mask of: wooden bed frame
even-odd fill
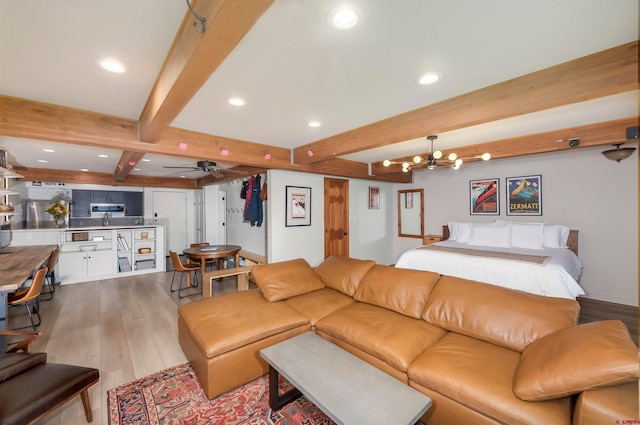
[[[568,248],[578,256],[578,230],[571,229],[568,237],[567,244]],[[442,225],[442,239],[443,241],[448,239],[450,235],[450,231],[449,230],[448,225]]]

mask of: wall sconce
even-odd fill
[[[623,143],[612,144],[617,148],[608,150],[601,152],[607,159],[612,160],[618,162],[627,158],[635,151],[635,148],[628,147],[626,148],[619,148]]]

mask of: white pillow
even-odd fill
[[[545,223],[519,223],[513,222],[511,225],[511,243],[512,247],[531,249],[543,249],[544,233]]]
[[[448,240],[455,241],[457,240],[458,236],[458,224],[460,224],[456,221],[450,221],[447,223],[449,230],[449,236]]]
[[[568,238],[570,231],[569,227],[561,225],[551,224],[545,224],[543,231],[543,246],[549,248],[568,248],[567,243]]]
[[[458,225],[458,233],[456,241],[460,243],[467,243],[471,235],[471,232],[472,224],[467,222],[459,222]]]
[[[511,225],[508,223],[494,223],[486,224],[474,223],[471,227],[471,234],[467,244],[470,245],[476,245],[494,247],[502,247],[506,248],[511,247]]]

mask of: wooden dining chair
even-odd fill
[[[217,265],[218,268],[220,268],[220,263],[219,259],[206,259],[205,261],[207,266],[210,266]],[[199,243],[194,243],[190,244],[190,248],[207,247],[211,245],[207,242],[201,242]],[[191,263],[200,265],[201,266],[200,260],[196,259],[190,259]]]
[[[201,293],[201,289],[192,293],[186,295],[182,295],[182,291],[190,288],[183,287],[184,277],[186,273],[193,273],[193,276],[191,288],[195,288],[198,287],[197,274],[200,270],[200,264],[193,263],[183,264],[177,252],[173,251],[169,251],[171,261],[174,272],[171,283],[170,290],[172,292],[178,292],[179,299]],[[180,273],[180,282],[178,288],[174,290],[174,281],[177,273]]]
[[[55,276],[54,272],[58,259],[60,251],[59,247],[57,247],[52,253],[47,263],[47,267],[48,271],[45,276],[45,281],[43,285],[43,289],[41,293],[40,300],[44,301],[51,300],[55,291]],[[45,298],[42,296],[48,296]]]
[[[16,306],[25,305],[33,330],[35,331],[37,326],[41,325],[41,320],[38,303],[38,298],[41,292],[44,280],[48,270],[46,266],[42,265],[36,272],[34,276],[30,287],[8,294],[7,301],[9,306]],[[33,312],[38,316],[38,324],[34,323],[33,316]]]

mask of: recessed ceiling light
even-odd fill
[[[102,158],[107,158],[110,156],[103,154],[99,154],[98,156]]]
[[[182,178],[186,178],[186,176],[182,175],[178,177]]]
[[[145,162],[150,162],[151,160],[147,158],[143,158],[142,161]]]
[[[337,29],[350,29],[357,25],[362,16],[362,11],[357,7],[353,5],[342,5],[335,8],[331,9],[327,16],[327,20],[330,25]]]
[[[141,169],[139,168],[133,168],[133,171],[141,171]]]
[[[46,148],[42,150],[45,152],[47,152],[52,153],[56,151],[53,149],[48,149]]]
[[[228,103],[234,106],[244,106],[246,102],[245,101],[245,100],[239,97],[230,97],[226,99],[227,103]]]
[[[99,58],[95,60],[96,64],[102,68],[110,72],[117,73],[123,73],[127,72],[128,68],[121,62],[115,59],[111,58]]]
[[[434,72],[429,72],[420,76],[416,79],[416,83],[420,84],[421,85],[429,85],[434,83],[438,81],[442,76],[440,73]]]
[[[83,169],[80,169],[80,171],[84,172],[88,172],[89,170],[85,168],[81,168]]]
[[[40,159],[38,160],[37,161],[37,162],[42,163],[49,163],[47,162],[49,161]]]
[[[313,120],[308,122],[308,126],[313,127],[319,127],[321,126],[321,122]]]

